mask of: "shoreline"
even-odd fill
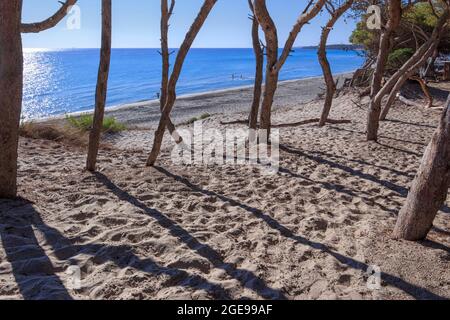
[[[177,124],[187,121],[192,118],[207,113],[212,115],[217,114],[234,114],[248,111],[250,107],[253,96],[253,85],[247,85],[236,87],[209,91],[198,93],[183,94],[178,97],[171,115],[172,121]],[[317,95],[323,91],[321,87],[324,85],[323,76],[317,76],[305,78],[280,81],[274,103],[273,110],[298,104],[306,103],[317,98]],[[156,125],[160,117],[159,100],[155,99],[122,104],[115,106],[107,107],[105,111],[105,116],[112,116],[129,127],[142,128],[148,128]],[[32,120],[41,123],[61,122],[67,115],[74,116],[88,115],[93,114],[94,110],[88,111],[81,111]],[[341,86],[345,78],[351,77],[354,71],[344,73],[334,74],[335,78]]]

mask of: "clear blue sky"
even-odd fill
[[[113,0],[113,47],[122,48],[154,48],[159,46],[160,0]],[[250,29],[251,23],[247,17],[249,12],[247,0],[218,0],[216,5],[195,42],[193,47],[211,47],[215,48],[226,47],[251,47]],[[81,30],[67,30],[65,20],[54,29],[38,34],[27,34],[23,35],[24,48],[95,48],[100,46],[100,26],[101,0],[79,0],[78,4],[81,9]],[[269,9],[277,25],[280,39],[280,45],[285,41],[290,29],[307,2],[306,0],[267,0]],[[197,12],[203,0],[178,0],[175,9],[171,22],[170,35],[170,47],[178,47]],[[23,22],[34,22],[44,19],[54,12],[60,5],[57,0],[24,0],[23,15]],[[309,25],[305,27],[297,40],[296,46],[317,45],[321,30],[321,26],[325,24],[329,16],[324,12]],[[354,27],[355,23],[351,20],[339,22],[331,34],[329,44],[348,43],[349,36]]]

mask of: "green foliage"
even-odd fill
[[[114,133],[126,130],[126,126],[123,124],[119,122],[113,117],[105,117],[105,118],[103,121],[103,130],[108,132],[112,132]]]
[[[212,116],[208,113],[205,113],[203,114],[199,117],[199,120],[203,120],[208,118]]]
[[[428,3],[417,3],[412,10],[409,10],[403,17],[411,23],[413,23],[423,28],[428,29],[432,29],[436,24],[438,20],[436,16],[433,13],[432,6]]]
[[[79,117],[72,116],[70,115],[66,115],[66,119],[71,126],[75,128],[79,129],[83,131],[87,131],[91,129],[92,127],[93,121],[93,117],[88,115],[83,115]]]
[[[392,70],[393,69],[397,69],[401,67],[414,53],[414,49],[410,48],[402,48],[394,51],[389,54],[387,67]]]
[[[76,116],[66,115],[66,119],[71,126],[78,129],[82,131],[88,131],[92,129],[93,125],[93,115],[86,115]],[[121,131],[126,130],[126,126],[118,121],[113,117],[105,117],[103,121],[102,128],[102,132],[109,132],[116,133]]]
[[[417,26],[430,36],[433,29],[437,23],[438,19],[433,12],[432,6],[426,2],[421,2],[416,4],[411,8],[403,13],[403,20],[408,23],[401,25],[395,32],[397,38],[402,39],[402,45],[398,47],[394,46],[393,50],[405,48],[415,48],[417,39],[413,35],[410,24],[413,24]],[[350,40],[351,44],[363,45],[368,55],[374,57],[376,56],[378,48],[378,30],[368,30],[366,23],[366,15],[363,15],[360,22],[358,22],[355,29],[352,33]],[[442,52],[447,52],[448,44],[450,41],[450,33],[447,26],[447,29],[442,33],[441,42],[438,49]],[[408,51],[397,52],[394,58],[403,57]],[[442,12],[437,3],[435,6],[438,16]],[[419,40],[419,46],[421,43]]]
[[[359,23],[358,21],[356,28],[352,33],[350,37],[350,43],[354,44],[355,45],[363,45],[366,50],[370,48],[372,45],[374,41],[374,35],[373,31],[367,29],[366,26],[366,22],[364,21],[360,21]]]

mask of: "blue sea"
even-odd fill
[[[23,118],[28,120],[80,111],[88,111],[93,109],[99,57],[99,49],[72,49],[68,50],[24,49],[24,83]],[[252,49],[192,49],[187,58],[177,88],[178,95],[204,92],[243,86],[252,84],[254,77],[254,58]],[[160,88],[161,58],[157,49],[113,49],[107,103],[108,107],[140,101],[156,99]],[[317,59],[316,49],[296,49],[288,60],[280,75],[281,80],[297,79],[323,75]],[[363,64],[363,58],[354,51],[327,50],[333,73],[351,72]]]

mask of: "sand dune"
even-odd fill
[[[281,129],[280,172],[275,175],[265,175],[256,167],[228,165],[188,166],[174,165],[170,159],[170,145],[167,138],[162,158],[155,169],[143,167],[152,138],[146,131],[132,130],[108,141],[115,147],[111,150],[103,150],[99,159],[100,173],[93,175],[83,171],[85,152],[46,141],[22,139],[20,143],[20,195],[27,199],[0,202],[0,298],[25,299],[208,299],[216,298],[233,299],[411,299],[450,298],[450,209],[440,213],[427,241],[416,243],[391,240],[390,233],[426,146],[439,119],[439,112],[398,105],[391,113],[390,120],[382,123],[381,138],[377,145],[364,141],[366,111],[350,102],[356,97],[349,94],[336,99],[332,113],[334,119],[351,119],[352,123],[318,128],[315,124]],[[319,100],[275,111],[274,123],[293,122],[318,116],[321,106]],[[244,114],[217,114],[204,122],[207,127],[224,129],[237,126],[221,126],[219,121],[243,118]],[[382,286],[374,290],[367,284],[372,280],[366,271],[372,265],[381,269]],[[68,266],[78,266],[81,271],[81,288],[71,288]]]

